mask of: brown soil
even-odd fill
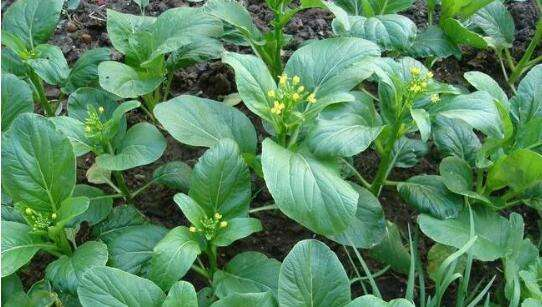
[[[106,8],[129,13],[139,14],[139,8],[131,0],[82,0],[79,8],[64,15],[51,42],[61,48],[69,62],[74,62],[86,49],[110,45],[105,24]],[[238,253],[251,250],[260,251],[281,261],[296,243],[303,239],[317,237],[336,251],[352,277],[353,273],[342,248],[336,244],[314,234],[286,217],[278,211],[266,211],[255,214],[262,222],[265,230],[220,250],[222,264]],[[176,73],[171,95],[190,94],[215,99],[237,91],[232,70],[221,62],[216,61],[197,65]],[[437,78],[448,83],[468,86],[462,77],[463,73],[472,70],[481,70],[495,78],[506,89],[500,69],[493,53],[466,49],[462,60],[451,58],[438,62],[434,68]],[[172,198],[176,191],[158,186],[154,186],[134,200],[134,204],[153,221],[170,228],[182,224],[186,224],[186,220],[174,204]],[[286,48],[285,58],[305,40],[332,36],[330,24],[333,17],[331,13],[317,9],[310,9],[295,16],[286,29],[287,33],[293,35],[292,43]],[[127,172],[126,176],[128,185],[134,189],[150,179],[155,168],[167,161],[180,160],[193,165],[205,150],[184,145],[167,136],[168,148],[156,163]],[[516,23],[516,39],[512,54],[517,58],[521,56],[534,32],[534,26],[537,17],[534,1],[508,4]],[[385,189],[380,199],[388,218],[405,230],[408,223],[415,224],[416,212],[402,201],[394,190]],[[392,172],[390,180],[402,180],[414,175],[437,173],[438,154],[433,151],[415,167],[408,169],[397,169]],[[390,299],[404,295],[407,278],[390,272],[378,279],[378,283],[385,298]],[[257,25],[264,30],[272,15],[261,0],[246,0],[247,8],[252,14]],[[368,178],[374,177],[378,160],[376,153],[370,150],[355,158],[355,163],[359,171]],[[44,267],[52,258],[40,255],[33,260],[30,268],[23,272],[24,284],[29,285],[43,276]],[[147,10],[148,14],[155,16],[172,7],[198,5],[184,0],[153,0]],[[421,29],[425,26],[426,12],[423,1],[418,0],[414,7],[404,13],[414,20]],[[262,180],[254,178],[253,191],[262,188],[251,207],[256,207],[273,202]],[[85,183],[85,171],[92,163],[93,158],[88,156],[78,160],[78,182]],[[260,133],[260,141],[265,137],[261,124],[244,106],[237,106],[250,117]],[[530,231],[536,228],[536,215],[526,209],[524,215]],[[205,284],[195,276],[190,273],[186,278],[200,288]],[[420,250],[423,255],[430,246],[431,242],[421,242]],[[128,120],[133,123],[144,119],[143,114],[136,114]],[[367,259],[374,272],[382,268],[379,264]],[[1,5],[3,10],[12,1],[6,1]],[[121,59],[121,55],[114,52],[113,59]],[[360,289],[355,287],[354,294],[360,294]],[[238,47],[227,46],[233,51]]]

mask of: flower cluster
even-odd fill
[[[274,101],[273,106],[270,110],[272,114],[279,116],[287,111],[292,110],[295,106],[304,101],[310,104],[314,104],[317,101],[315,93],[308,93],[303,85],[302,86],[300,77],[296,75],[291,78],[285,73],[279,76],[279,86],[277,90],[269,90],[266,95]]]
[[[57,214],[53,213],[49,215],[36,211],[28,207],[24,210],[24,214],[27,220],[34,231],[43,230],[47,230],[48,227],[52,225],[54,220],[57,218]]]
[[[214,238],[217,229],[222,229],[228,227],[228,222],[220,219],[222,219],[222,215],[217,211],[212,218],[205,217],[200,221],[202,226],[200,229],[194,226],[189,227],[189,231],[193,233],[199,232],[203,233],[207,240],[210,240]]]
[[[94,140],[98,142],[101,142],[103,138],[104,123],[102,121],[102,116],[105,111],[105,109],[101,106],[97,109],[91,106],[88,109],[88,116],[85,121],[85,134],[89,139]]]
[[[410,71],[413,78],[409,85],[409,91],[414,94],[418,94],[423,92],[427,90],[428,84],[428,83],[433,77],[433,73],[429,71],[424,75],[422,75],[421,69],[418,67],[411,67]]]

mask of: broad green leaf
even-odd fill
[[[542,116],[533,119],[521,126],[517,132],[516,137],[515,144],[515,148],[519,149],[524,148],[530,148],[540,153],[542,153],[541,149],[542,145]]]
[[[391,222],[387,221],[385,235],[381,243],[369,250],[370,256],[382,263],[390,266],[394,270],[401,273],[408,274],[410,266],[410,255],[408,250],[403,243],[400,232],[397,226]]]
[[[201,252],[201,248],[199,235],[189,231],[187,227],[179,226],[170,231],[156,246],[150,264],[149,278],[164,289],[168,289],[177,281],[184,276],[198,256]]]
[[[62,89],[70,93],[82,87],[96,87],[99,85],[98,80],[98,65],[100,62],[110,60],[110,50],[107,48],[94,48],[96,49],[91,49],[82,54],[80,58],[76,61],[69,74],[65,84],[64,84]]]
[[[326,106],[334,103],[347,101],[345,97],[351,89],[373,74],[372,65],[368,65],[375,58],[380,56],[380,50],[376,44],[363,39],[351,37],[346,38],[331,38],[312,42],[295,51],[287,62],[284,71],[290,76],[300,76],[301,82],[309,92],[315,92],[317,102],[309,108],[308,117],[315,115]]]
[[[263,141],[262,158],[262,164],[265,181],[268,188],[280,210],[288,216],[316,233],[327,235],[339,234],[349,226],[353,219],[357,210],[358,194],[347,182],[342,179],[336,171],[325,164],[306,154],[298,152],[293,152],[278,145],[269,139]]]
[[[457,58],[461,58],[461,51],[455,44],[451,42],[441,28],[435,25],[431,25],[424,31],[418,34],[411,47],[409,53],[416,57],[420,57],[424,58],[433,56],[441,58],[445,58],[453,55]]]
[[[73,148],[74,154],[79,157],[88,153],[93,149],[93,143],[89,140],[85,134],[85,127],[84,123],[74,118],[66,116],[56,116],[49,119],[54,123],[56,128],[62,132],[70,141]]]
[[[417,139],[413,139],[405,137],[402,137],[395,143],[392,152],[395,162],[394,167],[405,168],[409,168],[414,166],[418,163],[420,159],[428,153],[429,149],[427,143]]]
[[[209,306],[216,307],[224,307],[247,306],[270,307],[274,307],[278,306],[273,296],[270,292],[262,292],[258,293],[245,293],[241,294],[235,293],[221,299],[217,301]]]
[[[504,156],[492,165],[488,172],[486,185],[489,191],[495,191],[509,185],[515,192],[521,192],[537,181],[542,180],[542,155],[533,151],[526,149],[521,149],[513,152],[507,156]]]
[[[183,162],[179,161],[172,161],[162,165],[153,171],[153,179],[157,183],[162,184],[166,186],[171,189],[183,191],[187,192],[190,186],[190,181],[192,170],[190,166]]]
[[[204,36],[201,36],[196,39],[192,39],[189,43],[184,45],[180,48],[172,52],[166,61],[167,70],[179,70],[194,64],[220,58],[224,50],[222,45],[219,40],[212,38],[208,38]]]
[[[1,55],[1,67],[2,73],[10,73],[22,78],[28,75],[31,71],[30,66],[23,62],[22,60],[15,52],[8,48],[3,48]],[[4,32],[3,36],[6,34]]]
[[[92,232],[94,236],[98,237],[103,240],[108,236],[115,234],[130,226],[135,226],[145,224],[146,220],[143,214],[130,205],[115,206],[107,218],[107,219],[99,223],[92,228]]]
[[[473,176],[471,168],[466,161],[456,156],[449,156],[442,160],[439,166],[439,172],[443,182],[449,190],[455,193],[483,201],[487,203],[492,203],[487,198],[473,191]]]
[[[107,30],[108,36],[114,48],[126,56],[131,60],[135,60],[136,64],[146,60],[154,47],[152,43],[152,33],[151,35],[152,26],[156,20],[156,17],[139,16],[117,12],[113,10],[107,9]]]
[[[316,240],[303,240],[295,245],[286,257],[281,267],[279,277],[278,300],[280,305],[285,307],[294,306],[344,306],[351,300],[350,287],[350,283],[347,275],[341,263],[335,254],[324,244]]]
[[[212,244],[223,247],[231,245],[234,242],[238,240],[246,237],[250,235],[255,232],[261,231],[263,229],[261,224],[259,220],[255,218],[246,218],[243,217],[239,218],[235,218],[225,221],[228,223],[226,227],[219,229],[217,234],[212,240]]]
[[[143,266],[148,264],[153,255],[153,250],[157,244],[167,234],[167,229],[161,226],[149,224],[139,224],[141,225],[122,226],[101,234],[100,238],[107,244],[110,256],[109,265],[113,267],[118,268],[130,273],[137,274],[141,271]]]
[[[122,142],[114,155],[110,154],[102,154],[96,158],[97,165],[102,168],[110,170],[125,170],[152,163],[161,157],[166,147],[166,140],[155,126],[144,122],[132,126],[127,132]]]
[[[162,302],[165,300],[166,296],[159,287],[150,281],[115,268],[105,267],[94,267],[84,274],[77,292],[81,303],[83,307],[99,306],[110,306],[157,307],[161,306]]]
[[[521,197],[523,198],[525,203],[531,207],[537,210],[542,210],[542,181],[538,181],[524,191]],[[4,214],[3,211],[2,214]]]
[[[444,31],[453,42],[459,45],[468,45],[475,48],[480,49],[485,49],[488,45],[485,39],[480,35],[472,31],[467,28],[459,21],[452,18],[448,18],[441,21],[441,26]]]
[[[277,86],[266,65],[261,59],[255,56],[228,52],[224,52],[222,59],[223,62],[231,66],[235,72],[235,78],[239,94],[244,103],[251,111],[267,121],[272,122],[270,110],[273,105],[273,100],[266,94],[271,90],[276,90]]]
[[[399,183],[397,189],[403,199],[409,204],[421,212],[430,214],[438,218],[444,219],[455,218],[461,209],[463,204],[462,198],[449,191],[446,186],[442,177],[433,175],[421,175],[410,177],[407,181]]]
[[[511,107],[514,120],[520,126],[524,125],[534,118],[542,116],[542,64],[539,64],[531,69],[522,80],[517,88],[517,94],[511,101]]]
[[[56,220],[55,227],[62,228],[69,223],[75,218],[81,215],[88,210],[90,202],[89,198],[83,196],[78,197],[71,197],[66,199],[61,203],[60,208],[55,212],[58,216]]]
[[[262,40],[262,34],[256,25],[252,22],[252,18],[250,14],[242,4],[236,1],[226,0],[212,0],[207,2],[204,8],[207,13],[234,27],[244,36],[255,42]]]
[[[373,295],[368,294],[357,298],[344,307],[416,307],[413,303],[405,299],[394,299],[388,302],[385,301]]]
[[[75,188],[73,194],[74,197],[79,196],[84,196],[90,199],[89,207],[86,212],[76,218],[72,223],[76,224],[84,221],[88,222],[90,226],[92,226],[105,219],[111,211],[112,207],[113,199],[111,198],[101,198],[106,194],[98,188],[82,184],[75,185]]]
[[[24,293],[24,290],[23,285],[21,280],[17,274],[11,274],[11,275],[4,277],[2,277],[1,282],[1,297],[3,304],[6,304],[9,298],[13,296],[18,293]]]
[[[474,244],[469,251],[473,254],[474,258],[483,261],[492,261],[504,256],[509,232],[509,225],[507,220],[489,209],[482,207],[473,210],[474,224],[474,235],[478,237]],[[418,223],[421,230],[426,236],[439,243],[457,248],[463,247],[470,239],[470,221],[468,209],[462,210],[457,218],[441,220],[425,214],[418,215]]]
[[[509,108],[509,102],[505,92],[501,88],[495,80],[488,75],[484,73],[476,71],[471,71],[464,74],[464,78],[475,88],[480,91],[485,91],[489,93],[493,98],[498,100],[502,102],[506,106]]]
[[[181,307],[179,306],[188,307],[198,307],[198,303],[197,296],[194,286],[188,282],[184,281],[178,281],[169,289],[168,294],[162,306],[163,307]]]
[[[189,222],[196,227],[203,228],[202,221],[209,216],[200,205],[187,195],[182,193],[179,193],[174,196],[174,201],[181,210],[184,215]]]
[[[22,113],[30,113],[34,110],[32,89],[30,87],[26,82],[16,77],[15,75],[7,73],[3,73],[1,77],[1,111],[2,115],[1,122],[1,128],[3,132],[7,130],[18,115]]]
[[[467,161],[473,166],[477,153],[482,145],[481,144],[477,136],[473,131],[472,128],[463,121],[459,119],[453,119],[440,116],[437,116],[435,125],[433,129],[433,138],[437,148],[444,156],[453,155]]]
[[[51,263],[46,268],[45,275],[55,288],[64,291],[75,294],[80,281],[84,273],[93,267],[106,265],[108,257],[107,246],[103,243],[95,241],[88,241],[77,248],[72,255],[68,256],[64,255]]]
[[[512,16],[503,3],[499,1],[493,1],[476,12],[471,19],[473,23],[483,31],[486,36],[489,45],[499,49],[512,47],[515,34],[515,26]]]
[[[411,109],[410,112],[413,119],[420,133],[422,142],[426,142],[429,138],[431,133],[431,121],[429,113],[423,109]]]
[[[180,96],[159,104],[154,108],[154,113],[156,117],[168,132],[178,141],[190,145],[211,147],[224,138],[229,138],[235,140],[243,152],[247,152],[256,153],[256,148],[257,138],[255,129],[251,122],[243,113],[236,109],[219,102],[193,96]]]
[[[137,71],[133,68],[125,64],[113,61],[103,61],[98,66],[99,82],[102,88],[122,98],[136,98],[152,92],[154,90],[165,80],[164,76],[141,71]]]
[[[344,232],[333,236],[328,236],[328,238],[341,244],[348,246],[352,246],[352,242],[355,248],[370,248],[380,243],[384,238],[386,234],[386,224],[383,211],[379,201],[373,194],[366,189],[353,184],[353,186],[359,195],[356,214],[355,218]]]
[[[413,4],[414,0],[356,0],[359,1],[368,1],[372,8],[373,12],[377,15],[396,13],[408,9]]]
[[[69,139],[56,129],[53,124],[44,117],[36,114],[25,113],[20,115],[12,124],[11,128],[3,135],[2,164],[3,190],[8,193],[14,202],[23,202],[28,206],[38,211],[52,212],[60,207],[60,203],[71,195],[75,184],[75,171],[76,161]]]
[[[90,166],[85,175],[86,175],[86,178],[89,183],[98,184],[106,184],[111,181],[111,172],[112,171],[101,168],[95,163]]]
[[[2,26],[2,30],[10,33],[20,38],[25,42],[27,47],[32,48],[36,45],[42,43],[46,43],[54,32],[59,19],[64,0],[46,0],[42,1],[26,0],[19,0],[10,5],[3,15]]]
[[[213,277],[213,285],[215,288],[215,294],[220,298],[224,298],[229,295],[236,294],[254,293],[271,291],[276,298],[277,294],[279,274],[281,263],[258,252],[245,252],[236,255],[223,269],[216,272]]]
[[[53,85],[62,85],[68,77],[70,70],[61,49],[56,46],[47,44],[43,44],[37,46],[34,50],[36,53],[36,58],[32,58],[24,61],[30,65],[37,75],[47,83]]]
[[[194,167],[192,172],[189,196],[197,202],[205,211],[208,217],[212,217],[217,211],[226,219],[247,215],[251,196],[251,185],[250,176],[248,168],[240,154],[239,149],[236,143],[229,139],[224,139],[205,152],[205,153]]]
[[[493,98],[490,94],[484,91],[480,91],[469,94],[460,95],[450,99],[444,99],[430,109],[430,113],[437,114],[448,118],[459,119],[464,121],[474,128],[481,131],[489,136],[497,138],[504,138],[503,129],[500,115]]]
[[[349,24],[346,28],[336,18],[332,24],[334,33],[339,36],[349,36],[363,38],[378,44],[384,50],[408,50],[416,38],[417,28],[413,21],[406,17],[394,14],[378,15],[374,17],[349,16],[348,20]]]
[[[3,277],[13,274],[21,267],[29,262],[36,253],[42,248],[53,248],[55,245],[44,242],[38,237],[31,234],[32,229],[29,225],[8,221],[1,221],[2,238],[1,243],[1,272]]]

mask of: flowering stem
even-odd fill
[[[29,75],[30,80],[34,86],[37,92],[39,102],[42,108],[44,109],[46,116],[51,117],[55,115],[51,105],[46,96],[44,87],[42,81],[34,71],[32,71]]]
[[[384,145],[384,152],[381,158],[377,172],[374,180],[371,186],[371,190],[374,195],[378,197],[385,182],[389,174],[393,167],[394,162],[395,163],[393,155],[393,148],[398,137],[399,131],[401,124],[398,120],[394,125],[392,131],[389,136],[387,141]]]
[[[371,187],[370,183],[366,181],[353,165],[350,164],[346,159],[342,158],[341,157],[342,162],[353,172],[355,176],[358,180],[360,184],[362,184],[364,188],[370,189]]]
[[[216,246],[211,244],[208,248],[206,253],[208,257],[209,261],[210,269],[210,276],[212,277],[216,271],[217,269],[217,248]]]
[[[277,208],[279,207],[275,204],[271,204],[273,205],[268,205],[259,207],[257,208],[251,209],[250,208],[249,213],[254,213],[262,211],[271,210],[279,209]]]

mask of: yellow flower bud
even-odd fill
[[[311,103],[315,103],[317,101],[314,93],[311,93],[307,98],[307,102],[313,104]]]
[[[87,132],[91,132],[91,127],[89,126],[85,126],[85,131]]]
[[[99,113],[103,113],[105,111],[104,107],[100,106],[98,109]]]
[[[292,96],[292,98],[295,102],[296,101],[300,100],[301,97],[300,96],[298,93],[294,93]]]
[[[299,86],[297,90],[298,93],[302,93],[305,89],[304,86]]]
[[[413,84],[412,86],[411,84],[410,91],[414,93],[419,93],[421,90],[421,86],[418,84]]]
[[[31,215],[33,213],[32,210],[33,209],[27,208],[26,207],[25,212],[27,215]]]
[[[296,85],[300,83],[300,81],[301,81],[299,76],[295,75],[294,77],[293,75],[292,82],[295,86]]]
[[[428,83],[424,81],[420,83],[420,85],[422,89],[426,89],[428,85]]]
[[[284,86],[285,86],[287,81],[288,77],[286,73],[284,73],[280,76],[279,77],[279,85]]]
[[[267,93],[268,97],[272,98],[276,97],[276,94],[274,90],[269,90]]]
[[[426,77],[430,79],[433,78],[434,74],[430,71],[426,74]]]
[[[222,221],[223,222],[220,222],[219,226],[221,227],[219,228],[224,228],[228,226],[228,222],[226,221]]]
[[[222,215],[218,212],[217,211],[214,215],[214,218],[218,220],[222,218]]]
[[[421,69],[418,67],[411,67],[410,71],[413,76],[417,76],[421,73]]]
[[[284,103],[280,103],[279,101],[275,101],[274,104],[274,105],[271,109],[271,113],[279,115],[285,107]]]
[[[189,227],[189,231],[193,233],[197,232],[196,231],[196,228],[194,226],[190,226],[192,227]]]
[[[51,217],[54,221],[57,217],[57,214],[56,213],[52,213]]]
[[[431,98],[431,102],[435,103],[441,100],[440,99],[440,98],[438,94],[432,94],[430,100]]]

